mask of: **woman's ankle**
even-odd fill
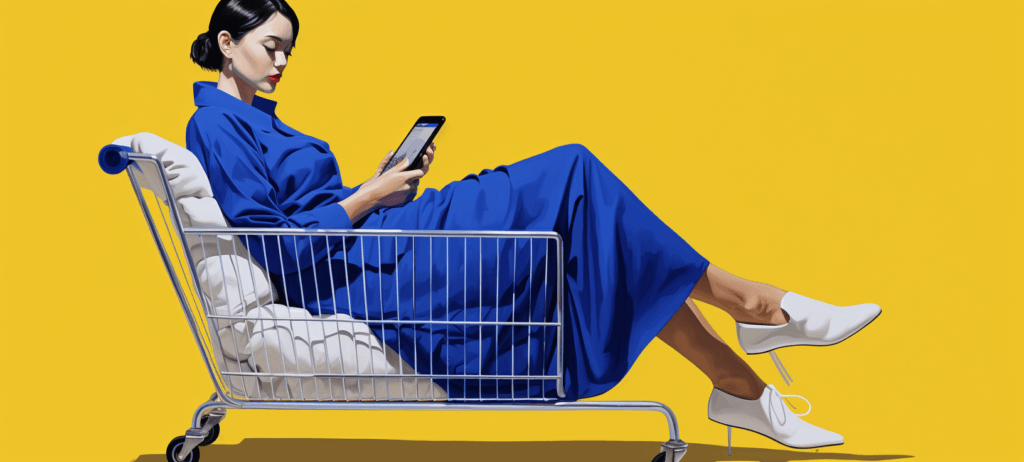
[[[762,381],[758,379],[754,380],[737,378],[725,378],[713,383],[714,387],[727,393],[740,398],[750,400],[757,400],[762,396],[763,392],[767,385]]]
[[[789,316],[781,307],[781,300],[787,291],[765,284],[759,284],[758,289],[744,295],[744,303],[740,310],[734,317],[736,321],[751,324],[776,325],[785,325],[789,320]]]

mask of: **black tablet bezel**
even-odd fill
[[[435,123],[438,125],[427,140],[420,152],[416,154],[415,158],[405,170],[410,170],[422,168],[422,157],[425,152],[441,129],[446,120],[444,116],[422,116],[416,121],[402,141],[395,149],[396,154],[401,146],[415,129],[418,124],[425,123]],[[384,170],[386,171],[402,159],[397,161],[389,162],[389,166]]]

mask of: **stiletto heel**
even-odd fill
[[[727,425],[727,441],[728,455],[731,456],[731,429],[732,427]]]

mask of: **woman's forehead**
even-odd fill
[[[269,37],[277,40],[287,45],[292,44],[293,38],[293,32],[291,22],[285,17],[276,12],[271,18],[253,30],[251,35],[256,36],[253,38],[261,39]]]

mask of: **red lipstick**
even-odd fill
[[[269,77],[269,80],[273,82],[279,82],[282,76],[280,73],[273,76]]]

